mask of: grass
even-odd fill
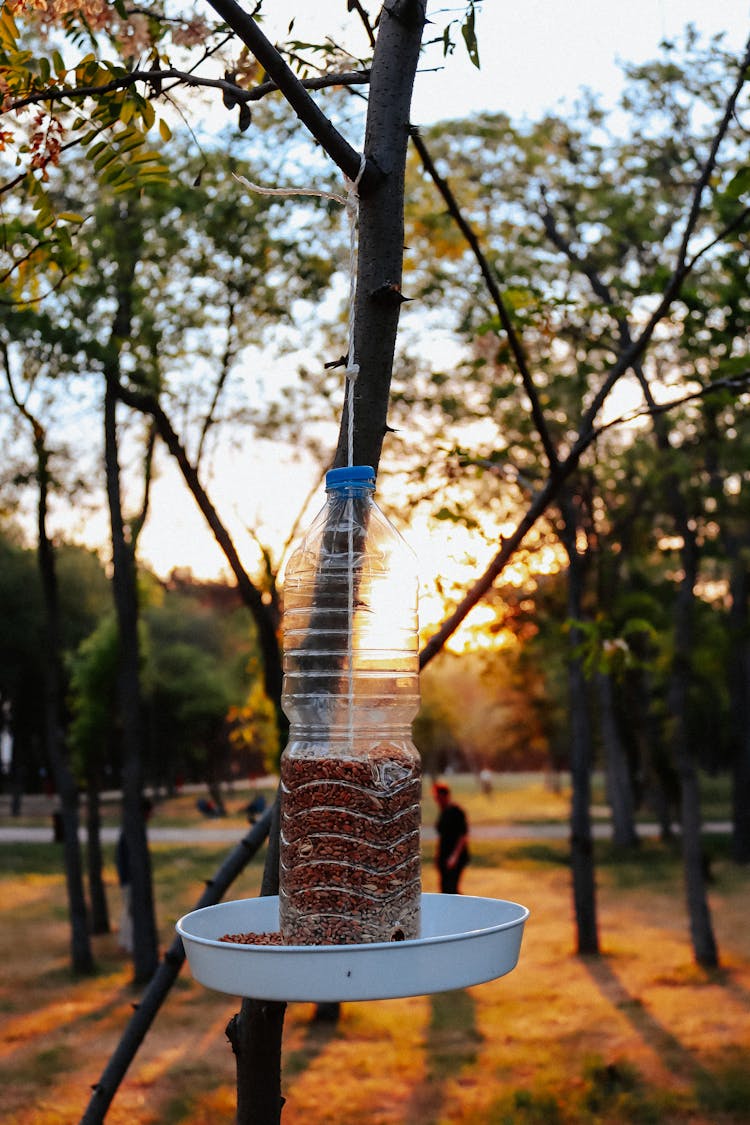
[[[632,857],[597,842],[598,912],[603,955],[597,958],[575,956],[566,841],[475,839],[464,892],[524,901],[531,909],[518,968],[506,977],[475,988],[425,997],[344,1005],[338,1025],[314,1023],[312,1004],[292,1004],[287,1010],[284,1045],[284,1125],[621,1125],[738,1125],[748,1120],[750,1076],[750,872],[732,866],[724,839],[711,837],[711,905],[723,967],[710,973],[694,965],[689,944],[678,853],[649,840]],[[0,1119],[7,1125],[65,1125],[78,1119],[137,999],[113,934],[94,938],[97,973],[91,978],[72,980],[68,968],[68,934],[59,848],[51,844],[0,846],[0,1014]],[[108,1125],[223,1125],[234,1118],[234,1062],[224,1031],[238,1001],[197,986],[185,970],[160,1014],[107,1115]],[[223,845],[154,846],[154,875],[162,942],[169,943],[175,918],[191,906],[227,849]],[[489,801],[468,784],[455,787],[472,818],[514,819],[564,795],[546,795],[542,784],[519,782],[495,791]],[[191,802],[158,809],[153,823],[184,822],[194,816]],[[261,876],[258,860],[243,874],[232,895],[255,894]],[[424,890],[436,889],[429,847],[425,849]],[[117,890],[108,849],[112,915],[117,915]],[[435,817],[428,798],[425,822]]]

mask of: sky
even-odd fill
[[[477,7],[476,27],[479,44],[480,70],[471,65],[456,27],[457,45],[452,57],[445,61],[440,50],[434,51],[416,79],[411,118],[416,125],[487,109],[508,113],[513,119],[531,118],[574,98],[581,86],[589,86],[614,102],[622,80],[619,60],[639,63],[657,55],[660,40],[677,36],[690,22],[706,33],[727,32],[727,44],[740,49],[750,34],[750,0],[521,0],[481,0]],[[293,15],[295,38],[313,41],[323,26],[336,39],[345,0],[317,0],[313,5],[285,0],[266,0],[264,29],[270,38],[284,34]],[[438,34],[449,20],[461,17],[463,0],[449,4],[428,0],[428,16]],[[377,3],[363,5],[374,13]]]
[[[689,21],[705,33],[727,32],[726,44],[740,50],[750,34],[750,3],[744,0],[529,0],[514,4],[506,0],[484,0],[478,10],[477,24],[481,69],[473,68],[459,39],[454,55],[445,62],[438,53],[418,76],[412,106],[412,122],[425,125],[483,110],[502,111],[519,121],[572,103],[583,86],[600,93],[606,104],[615,105],[621,84],[620,60],[637,62],[656,57],[661,39],[678,36]],[[211,492],[224,519],[232,530],[246,565],[253,566],[254,550],[242,527],[257,524],[279,542],[292,522],[310,486],[310,468],[266,447],[259,457],[235,448],[217,456]],[[165,461],[153,491],[152,517],[141,538],[142,558],[163,576],[175,566],[190,567],[198,577],[215,577],[226,566],[192,500],[172,468]],[[290,16],[297,9],[294,33],[300,39],[319,37],[322,25],[336,38],[338,14],[345,8],[344,0],[319,0],[314,4],[267,1],[269,20],[264,26],[269,37],[286,32]],[[443,26],[450,10],[432,2],[427,9],[437,28]]]

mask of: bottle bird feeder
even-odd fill
[[[290,721],[289,741],[281,760],[280,895],[224,903],[187,914],[177,924],[194,977],[209,988],[255,999],[326,1002],[405,997],[465,987],[498,978],[515,968],[528,909],[512,902],[470,896],[421,893],[420,759],[411,739],[411,723],[418,708],[417,577],[414,556],[373,500],[375,473],[368,466],[349,466],[327,474],[327,503],[288,562],[284,586],[284,689],[281,703]]]

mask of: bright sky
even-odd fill
[[[601,93],[610,105],[616,101],[621,79],[618,60],[641,61],[656,56],[661,38],[677,36],[690,21],[704,33],[727,32],[727,45],[740,50],[750,33],[750,4],[745,0],[528,0],[514,4],[506,0],[484,0],[477,19],[481,68],[478,72],[469,62],[459,36],[455,54],[444,65],[439,55],[429,61],[444,68],[438,73],[419,74],[412,107],[412,121],[423,124],[484,109],[507,112],[514,118],[535,117],[544,111],[572,101],[583,85]],[[233,531],[246,564],[252,566],[255,558],[251,541],[241,531],[246,525],[289,528],[310,486],[309,469],[266,449],[264,462],[250,452],[228,451],[218,459],[211,491],[224,519]],[[165,464],[154,491],[151,520],[142,537],[142,555],[160,573],[165,574],[174,566],[190,566],[197,576],[214,576],[226,566],[193,502],[170,466]],[[294,32],[299,39],[318,37],[324,27],[337,38],[336,15],[346,8],[342,0],[319,0],[314,4],[268,1],[267,35],[285,34],[291,13],[298,9]],[[437,27],[443,25],[445,8],[433,2],[428,10]],[[441,547],[436,543],[432,558],[440,557]]]
[[[588,86],[614,101],[622,79],[618,61],[640,62],[656,56],[661,39],[678,36],[689,22],[707,34],[727,32],[727,45],[740,49],[750,34],[750,3],[746,0],[521,0],[481,0],[476,12],[481,70],[470,64],[457,27],[453,38],[458,41],[454,55],[444,62],[441,49],[434,52],[417,80],[412,105],[412,120],[419,125],[484,109],[506,112],[515,119],[533,117],[565,100],[571,100],[582,86]],[[295,39],[314,41],[324,27],[334,40],[344,25],[345,0],[317,0],[313,5],[287,0],[266,0],[264,28],[268,37],[283,36],[293,15]],[[428,0],[428,13],[437,34],[450,19],[459,19],[464,9],[463,0],[445,3]],[[365,8],[375,13],[379,5],[365,1]],[[441,67],[440,73],[430,73],[427,67]]]

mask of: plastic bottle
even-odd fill
[[[282,704],[290,722],[290,737],[281,762],[280,926],[286,944],[333,944],[399,940],[419,936],[421,891],[420,852],[421,761],[411,739],[411,723],[419,707],[416,562],[413,553],[373,501],[375,473],[368,465],[331,470],[326,477],[327,502],[287,564],[284,582],[284,682]]]

